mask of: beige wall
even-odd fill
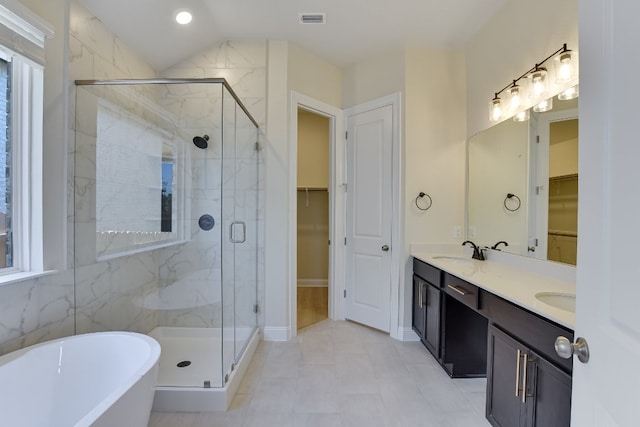
[[[406,54],[405,124],[405,168],[406,214],[405,234],[408,244],[421,242],[440,243],[450,243],[454,241],[452,235],[454,226],[464,226],[465,152],[465,123],[464,56],[461,51],[425,50],[408,50]],[[433,206],[427,211],[419,211],[412,202],[420,191],[427,193],[433,198]]]
[[[290,90],[293,90],[333,106],[340,107],[342,96],[342,73],[341,69],[325,61],[292,43],[288,43],[287,61],[288,60],[287,82]]]
[[[329,118],[298,108],[298,144],[297,148],[298,156],[298,164],[297,187],[301,188],[305,187],[310,188],[328,188],[329,184],[329,172],[330,168],[329,157],[330,127]]]
[[[329,231],[329,204],[328,191],[312,191],[298,190],[297,195],[297,273],[298,285],[319,284],[327,284],[329,265],[329,249],[328,245]]]
[[[550,123],[549,172],[549,177],[555,177],[578,174],[578,119],[555,122]]]
[[[380,55],[348,67],[343,70],[343,80],[342,107],[345,109],[374,100],[378,98],[399,92],[403,93],[405,89],[405,54],[403,50]]]
[[[570,49],[579,50],[578,41],[578,0],[541,0],[534,3],[519,1],[507,1],[504,6],[478,33],[468,44],[466,49],[467,63],[467,135],[472,135],[490,126],[488,108],[489,101],[496,92],[531,68],[537,62],[545,58],[566,43]]]
[[[394,52],[382,54],[346,68],[344,72],[343,108],[349,108],[394,93],[401,93],[402,103],[400,115],[401,187],[403,206],[400,226],[403,236],[403,248],[399,295],[400,305],[399,309],[400,327],[409,328],[411,308],[411,266],[409,262],[409,245],[415,243],[449,243],[462,241],[453,237],[454,226],[464,227],[465,161],[465,67],[464,52],[427,49],[405,49]],[[419,211],[412,202],[420,191],[430,194],[434,202],[432,208],[427,211]]]
[[[419,243],[461,243],[462,239],[453,237],[454,226],[464,227],[465,185],[465,101],[464,54],[460,51],[410,49],[405,52],[404,127],[404,199],[405,213],[403,221],[405,252],[401,262],[407,262],[400,274],[405,276],[400,291],[400,326],[407,328],[411,326],[411,275],[412,267],[409,261],[409,245]],[[419,211],[414,204],[415,197],[422,191],[429,194],[433,200],[433,206],[427,211]]]
[[[573,138],[550,146],[549,177],[555,177],[576,174],[578,173],[578,138]]]

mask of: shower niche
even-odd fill
[[[242,361],[251,355],[258,339],[257,316],[257,289],[260,252],[260,174],[262,161],[257,123],[224,79],[77,81],[74,162],[74,230],[77,333],[111,330],[125,330],[149,334],[160,342],[162,351],[155,406],[161,410],[197,410],[226,409],[229,385],[242,369]]]

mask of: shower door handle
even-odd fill
[[[235,221],[230,224],[229,233],[229,239],[231,243],[244,243],[246,240],[246,223],[242,221]],[[242,235],[241,239],[236,239],[235,236],[235,226],[239,224],[242,228]]]

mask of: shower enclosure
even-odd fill
[[[246,350],[257,342],[257,297],[261,187],[260,182],[261,158],[257,123],[224,79],[159,79],[147,80],[76,81],[74,173],[74,210],[76,333],[117,330],[147,333],[160,341],[162,349],[157,390],[209,390],[226,388]],[[202,410],[207,408],[186,408],[168,403],[169,409]]]

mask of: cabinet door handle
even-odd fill
[[[469,292],[456,286],[452,285],[448,285],[448,289],[449,288],[461,295],[464,296],[469,294]]]
[[[424,284],[421,282],[419,282],[419,308],[423,308],[423,290]]]
[[[522,403],[526,403],[527,391],[526,392],[527,384],[527,374],[528,368],[527,370],[528,356],[526,352],[524,355],[523,380],[522,395]]]
[[[427,289],[427,284],[424,284],[424,291],[425,303],[428,308],[429,305],[429,291]]]
[[[521,350],[517,348],[517,352],[516,373],[515,392],[515,396],[518,397],[521,389],[520,388],[520,368]]]

